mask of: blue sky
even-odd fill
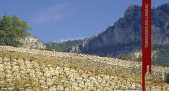
[[[128,6],[132,4],[136,4],[141,6],[142,3],[141,0],[1,0],[0,3],[0,14],[1,18],[4,14],[10,15],[10,16],[14,15],[18,16],[21,20],[27,21],[28,23],[32,28],[33,29],[29,31],[33,36],[37,37],[41,40],[46,43],[47,42],[53,41],[55,41],[53,42],[70,40],[82,38],[87,38],[99,33],[100,33],[106,30],[108,26],[112,26],[119,18],[123,17],[125,11]],[[169,3],[169,1],[167,0],[152,0],[152,7],[156,7],[160,5],[165,3]]]

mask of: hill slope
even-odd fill
[[[56,52],[44,51],[32,49],[18,48],[4,46],[0,46],[0,88],[2,91],[11,90],[48,90],[63,90],[67,91],[74,90],[72,91],[79,90],[86,91],[95,90],[93,91],[99,90],[104,91],[111,90],[109,91],[116,90],[141,90],[141,63],[128,61],[117,59],[103,57],[93,56],[81,54],[68,53]],[[146,80],[147,90],[159,90],[163,89],[167,91],[169,89],[169,85],[164,82],[169,80],[169,73],[168,68],[164,67],[159,67],[153,66],[152,72],[152,76],[147,75]]]
[[[70,52],[73,46],[78,46],[83,43],[83,40],[79,40],[81,39],[77,40],[71,40],[63,42],[49,42],[45,44],[47,48],[47,50],[54,50],[60,52]]]

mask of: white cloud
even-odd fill
[[[57,22],[68,15],[72,12],[73,12],[73,9],[70,8],[71,4],[67,3],[63,4],[59,4],[49,7],[43,9],[39,11],[33,16],[30,18],[32,19],[30,19],[33,24],[40,24],[51,23],[55,23]]]

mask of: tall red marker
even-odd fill
[[[151,74],[151,0],[142,0],[142,90],[145,91],[145,75],[147,71],[147,66],[149,66],[149,71]]]

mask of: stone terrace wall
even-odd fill
[[[127,60],[123,60],[114,58],[102,57],[90,55],[81,54],[71,53],[55,52],[42,50],[30,49],[22,48],[18,48],[7,46],[0,46],[0,50],[18,51],[23,52],[37,54],[41,54],[53,56],[57,58],[65,58],[67,57],[69,59],[78,59],[83,58],[84,61],[88,62],[92,61],[97,62],[104,64],[115,66],[115,69],[120,71],[123,70],[124,70],[129,73],[136,73],[136,75],[141,75],[142,73],[142,63],[140,62],[135,62]],[[168,81],[169,77],[169,67],[152,66],[152,71],[151,76],[156,79],[159,79],[163,81]]]

